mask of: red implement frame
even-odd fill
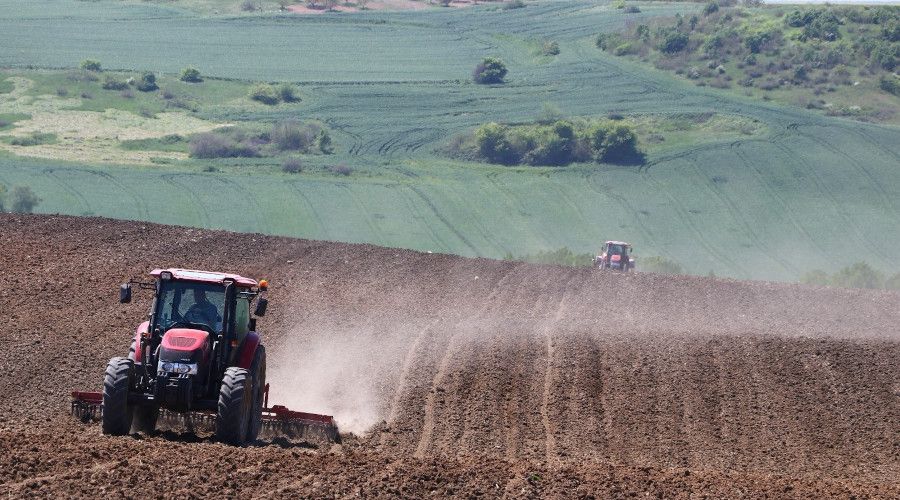
[[[273,434],[284,435],[291,437],[297,437],[320,436],[332,442],[340,442],[340,436],[333,416],[294,411],[282,405],[268,406],[269,387],[267,383],[264,390],[264,407],[262,411],[262,424],[263,430]],[[85,422],[102,418],[103,402],[102,393],[74,391],[72,395],[71,410],[73,415]],[[187,414],[181,414],[161,410],[161,416],[181,416],[188,415],[194,420],[214,422],[216,415],[214,411],[194,411]]]

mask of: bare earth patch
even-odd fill
[[[0,113],[19,113],[32,115],[30,119],[16,122],[15,128],[4,135],[9,136],[28,136],[35,132],[56,134],[58,140],[53,144],[45,144],[33,146],[14,146],[0,142],[0,148],[20,156],[98,163],[152,164],[151,158],[185,159],[188,155],[178,152],[138,151],[126,151],[119,148],[120,141],[155,138],[173,134],[186,135],[209,131],[220,127],[225,124],[198,119],[181,112],[158,113],[152,119],[124,110],[108,109],[103,112],[75,110],[81,103],[81,98],[63,98],[53,95],[29,96],[24,94],[33,86],[33,81],[20,77],[10,77],[16,88],[8,94],[0,96]]]

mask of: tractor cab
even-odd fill
[[[594,260],[594,265],[600,269],[612,269],[626,272],[633,271],[635,266],[635,260],[631,255],[632,248],[630,244],[622,241],[606,241],[601,249],[599,254]]]

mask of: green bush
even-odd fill
[[[558,42],[554,41],[545,41],[542,46],[542,50],[541,51],[543,55],[548,56],[554,56],[560,54],[560,48]]]
[[[8,143],[15,146],[23,146],[27,147],[55,143],[57,139],[57,135],[50,133],[46,133],[34,132],[27,136],[14,136],[8,138]]]
[[[283,161],[282,166],[282,171],[286,173],[298,173],[302,171],[302,161],[297,158],[288,158]]]
[[[100,62],[95,60],[87,59],[80,62],[80,68],[83,70],[95,72],[102,72],[102,67]]]
[[[881,287],[883,283],[883,279],[881,275],[865,262],[859,262],[840,270],[831,277],[831,284],[835,286],[854,288],[865,288],[872,289]]]
[[[503,83],[505,77],[508,71],[504,63],[498,58],[492,57],[488,57],[478,64],[473,72],[473,79],[476,83],[483,84],[496,84]]]
[[[181,81],[192,83],[198,83],[203,81],[200,71],[192,67],[188,67],[183,70],[180,77]]]
[[[106,75],[106,76],[102,85],[102,88],[106,90],[115,90],[120,91],[128,88],[128,84],[125,80],[120,80],[112,75]]]
[[[515,162],[512,153],[512,148],[506,136],[507,128],[503,125],[493,122],[480,126],[475,133],[476,144],[480,155],[492,163],[511,164]]]
[[[140,91],[144,92],[148,92],[158,90],[158,86],[156,82],[156,75],[151,72],[146,72],[141,75],[140,81],[139,79],[136,84],[136,88]]]
[[[249,97],[253,100],[269,105],[274,105],[279,103],[279,96],[275,88],[271,85],[263,83],[259,83],[252,86],[249,91]]]
[[[663,52],[669,54],[673,54],[681,51],[688,47],[689,40],[689,36],[685,33],[674,30],[670,30],[664,34],[658,46],[658,49]]]
[[[883,76],[880,80],[879,85],[881,89],[895,96],[900,97],[900,81],[897,77],[890,75],[892,76]]]
[[[316,145],[320,152],[324,154],[332,154],[334,150],[332,140],[328,132],[324,130],[320,130],[316,137]]]
[[[32,213],[34,209],[42,200],[33,193],[30,187],[26,186],[17,186],[12,189],[10,197],[10,207],[12,212],[25,213]]]
[[[294,86],[288,83],[284,83],[278,87],[278,95],[281,101],[288,103],[300,101],[300,98],[296,94],[296,90]]]
[[[708,16],[713,14],[719,11],[719,4],[716,2],[710,2],[705,6],[703,10],[703,14],[704,16]]]

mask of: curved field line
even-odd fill
[[[858,224],[854,223],[851,218],[842,208],[843,204],[839,202],[834,193],[821,178],[817,169],[810,165],[807,160],[780,142],[772,143],[786,154],[787,158],[792,158],[805,169],[815,186],[817,190],[825,195],[832,206],[835,212],[843,221],[843,227],[854,232],[861,241],[866,241],[869,248],[885,262],[892,262],[880,249],[878,245],[873,244],[860,230]],[[819,244],[815,245],[826,258],[827,255]]]
[[[419,187],[411,185],[407,187],[416,194],[431,210],[437,219],[441,221],[454,235],[477,256],[481,254],[478,250],[460,231],[456,229],[446,217],[441,214],[437,208],[429,198],[422,193]]]
[[[67,192],[83,206],[82,214],[91,213],[91,207],[87,199],[82,193],[60,178],[55,173],[55,169],[51,168],[43,169],[48,178],[52,179],[62,187],[63,191]]]
[[[274,234],[269,223],[270,218],[266,217],[261,207],[258,202],[256,197],[252,195],[248,189],[239,183],[224,177],[210,177],[224,184],[232,186],[237,190],[244,193],[245,198],[248,202],[255,210],[254,218],[256,221],[256,227],[261,228],[256,231],[268,234]]]
[[[314,205],[306,194],[302,190],[299,186],[300,181],[287,181],[286,183],[300,198],[309,208],[309,212],[311,217],[320,228],[321,239],[328,240],[329,236],[328,226],[323,221],[320,214],[319,214]]]
[[[767,195],[779,205],[780,211],[792,226],[817,249],[821,256],[827,260],[828,254],[817,239],[813,238],[802,224],[796,220],[788,204],[769,183],[766,179],[766,177],[752,161],[748,159],[745,153],[740,147],[744,143],[753,141],[733,141],[730,146],[732,151],[744,165],[748,171],[752,172]],[[767,141],[758,141],[767,144],[774,144]]]
[[[408,192],[412,190],[408,185],[402,184],[388,184],[387,186],[391,188],[396,189],[399,195],[407,209],[407,214],[416,214],[415,216],[431,234],[433,243],[437,244],[440,248],[438,250],[444,252],[452,252],[453,246],[449,245],[442,235],[436,231],[434,227],[418,207],[416,203],[410,199]]]
[[[703,187],[724,205],[728,207],[728,212],[731,217],[738,225],[742,226],[751,239],[755,248],[759,251],[759,246],[758,242],[763,241],[753,228],[753,225],[745,219],[743,215],[746,212],[739,209],[734,201],[721,190],[714,187],[710,187],[711,182],[705,182]],[[780,265],[785,269],[793,273],[798,273],[797,269],[794,265],[778,256],[778,252],[767,252],[760,252],[770,260]],[[691,157],[688,162],[700,179],[708,179],[699,166],[696,157]]]
[[[644,177],[651,183],[654,184],[656,192],[664,195],[669,199],[670,205],[677,214],[679,219],[683,221],[685,227],[691,231],[694,235],[694,239],[699,245],[705,249],[710,256],[734,270],[740,270],[746,274],[745,269],[737,264],[724,254],[720,253],[706,238],[703,233],[691,219],[691,214],[687,212],[678,200],[655,179],[651,173],[647,172]]]
[[[827,141],[811,135],[801,134],[805,137],[815,142],[820,144],[823,148],[827,149],[835,154],[843,157],[867,178],[878,195],[888,214],[896,221],[900,224],[900,219],[897,215],[897,209],[893,202],[891,197],[884,189],[882,185],[868,169],[858,160],[839,148],[836,147]]]
[[[623,196],[614,193],[610,190],[602,186],[599,188],[595,185],[599,176],[589,173],[585,175],[586,181],[586,186],[600,196],[606,197],[617,202],[626,213],[630,213],[634,222],[638,230],[643,233],[647,242],[653,242],[658,252],[671,260],[674,260],[673,255],[666,250],[667,245],[661,245],[654,234],[652,229],[645,224],[641,219],[641,213],[633,207],[629,201]]]
[[[94,174],[108,180],[109,182],[118,187],[133,199],[138,210],[139,217],[147,220],[150,216],[150,211],[146,203],[142,197],[131,189],[108,173],[103,171],[90,171]]]
[[[164,174],[159,177],[167,183],[190,194],[186,197],[191,200],[191,204],[194,208],[199,220],[204,227],[211,227],[211,219],[208,210],[203,204],[198,202],[198,197],[196,192],[183,184],[176,181],[174,178],[183,174]]]
[[[351,188],[345,183],[341,183],[337,185],[347,193],[351,199],[353,204],[357,207],[360,212],[362,218],[371,231],[372,233],[373,243],[384,246],[388,245],[389,241],[384,235],[382,231],[378,228],[377,223],[371,216],[371,210],[367,209],[363,203]]]
[[[547,357],[544,378],[542,396],[542,402],[540,410],[542,423],[545,433],[545,458],[548,465],[557,458],[556,441],[555,436],[551,428],[552,420],[550,416],[550,400],[553,390],[553,382],[554,374],[553,361],[555,356],[554,335],[554,330],[565,315],[568,309],[566,305],[567,296],[571,288],[570,284],[575,278],[569,279],[559,300],[552,320],[546,324],[544,331],[546,342]]]

